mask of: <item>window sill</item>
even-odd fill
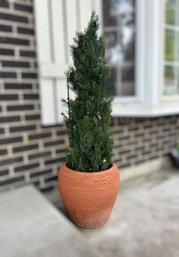
[[[115,102],[114,100],[112,108],[112,116],[117,117],[156,117],[163,116],[174,115],[179,114],[179,104],[170,104],[162,103],[157,105],[153,105],[145,103],[130,103],[128,102],[124,103]]]

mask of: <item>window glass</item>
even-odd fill
[[[103,25],[104,37],[106,48],[106,57],[108,65],[111,67],[111,76],[110,83],[111,93],[115,96],[135,96],[135,71],[134,67],[135,55],[135,2],[134,0],[103,0]]]
[[[165,41],[164,72],[165,81],[164,88],[164,94],[167,95],[178,95],[179,93],[179,1],[177,0],[166,0],[165,9]]]

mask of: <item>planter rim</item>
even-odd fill
[[[96,172],[90,171],[92,172],[86,171],[77,171],[69,168],[66,164],[66,162],[61,166],[65,166],[65,170],[69,172],[76,172],[74,173],[79,174],[83,175],[82,174],[85,176],[86,175],[92,174],[91,175],[93,174],[93,176],[96,176],[102,173],[104,174],[107,173],[111,172],[114,168],[117,168],[118,169],[115,163],[112,163],[112,165],[109,169],[101,171],[94,171]]]

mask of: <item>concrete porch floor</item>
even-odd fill
[[[160,172],[137,178],[122,183],[120,192],[114,210],[108,223],[102,228],[95,230],[81,230],[84,236],[93,247],[99,250],[103,257],[179,257],[179,171],[168,171],[166,172]]]
[[[94,230],[81,230],[74,226],[65,216],[62,212],[58,210],[40,193],[31,186],[0,194],[0,256],[5,257],[71,257],[93,257],[97,256],[110,257],[179,257],[179,171],[172,172],[170,168],[167,172],[156,172],[121,182],[121,190],[109,222],[102,228]],[[64,207],[60,203],[60,209]],[[58,195],[58,204],[60,202]]]

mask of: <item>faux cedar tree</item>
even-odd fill
[[[112,166],[112,150],[113,142],[110,129],[111,119],[111,97],[109,97],[107,87],[110,73],[105,60],[105,50],[103,41],[101,37],[98,37],[99,19],[93,10],[89,24],[83,33],[77,31],[74,43],[71,47],[71,54],[73,59],[74,67],[70,67],[66,74],[67,80],[67,90],[68,94],[67,101],[64,100],[68,107],[68,116],[64,115],[69,141],[69,146],[66,161],[67,166],[72,169],[77,171],[94,172],[106,170]],[[69,99],[69,88],[73,90],[76,96],[75,100]]]

